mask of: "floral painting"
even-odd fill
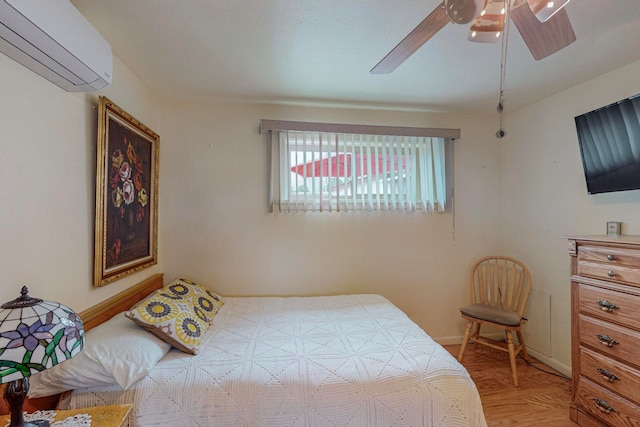
[[[159,136],[131,116],[106,98],[101,96],[99,112],[98,165],[96,211],[96,253],[95,286],[102,286],[157,263],[157,208],[158,152]]]

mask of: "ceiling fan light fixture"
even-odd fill
[[[500,0],[489,0],[486,5],[482,13],[476,18],[469,31],[468,40],[481,43],[494,43],[500,40],[500,38],[504,29],[505,18],[504,3]]]
[[[527,0],[529,7],[536,17],[540,22],[545,22],[548,20],[559,11],[568,4],[570,0]]]
[[[466,24],[472,21],[480,14],[484,7],[486,2],[485,0],[444,0],[445,7],[445,11],[450,21],[456,24]]]

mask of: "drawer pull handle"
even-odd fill
[[[596,334],[595,336],[597,337],[601,344],[606,345],[609,347],[612,347],[618,344],[620,344],[619,343],[607,335]]]
[[[616,275],[616,273],[614,271],[610,270],[608,270],[607,273],[608,276],[611,277],[615,277]]]
[[[594,398],[595,404],[596,402],[596,407],[601,411],[607,414],[608,414],[615,411],[615,409],[609,405],[606,401],[596,398]]]
[[[595,302],[603,311],[612,312],[619,307],[616,305],[606,300],[599,300]]]
[[[615,256],[613,254],[609,254],[608,256],[607,254],[607,258],[609,261],[613,261],[615,260]]]
[[[605,379],[610,382],[616,382],[614,381],[621,379],[608,370],[601,368],[596,368],[604,380]]]

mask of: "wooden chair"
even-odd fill
[[[521,333],[521,329],[526,321],[523,316],[531,288],[532,282],[530,273],[526,266],[516,259],[503,256],[489,256],[478,260],[471,269],[470,279],[472,304],[464,307],[460,308],[461,316],[468,321],[463,340],[457,360],[461,361],[468,342],[473,342],[506,352],[509,356],[514,386],[518,387],[518,381],[516,369],[516,357],[521,351],[524,358],[528,359],[524,341]],[[507,344],[480,336],[480,325],[487,325],[504,330]],[[514,331],[517,336],[517,345],[514,344]]]

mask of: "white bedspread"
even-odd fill
[[[478,391],[466,371],[446,350],[436,343],[400,310],[383,297],[376,295],[348,295],[344,296],[293,298],[225,298],[225,304],[215,318],[198,355],[188,355],[172,349],[151,373],[128,390],[94,391],[76,390],[68,401],[73,408],[133,402],[134,406],[130,420],[131,426],[448,426],[486,426]]]

